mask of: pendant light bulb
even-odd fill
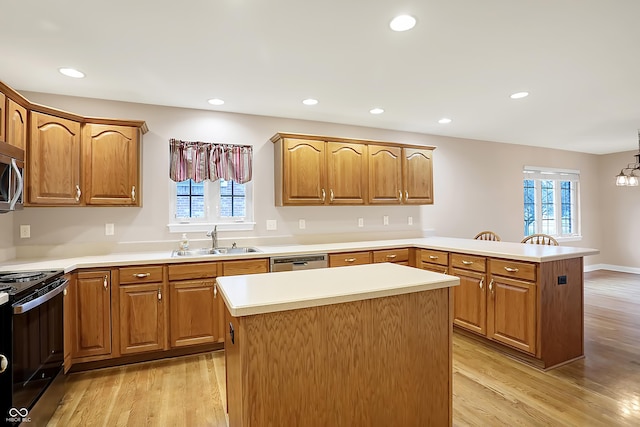
[[[616,186],[627,186],[629,181],[628,182],[628,177],[626,176],[622,170],[621,170],[620,174],[616,176]]]

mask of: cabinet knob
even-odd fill
[[[78,202],[79,202],[82,194],[81,190],[79,186],[80,185],[76,185],[76,192],[75,201]]]

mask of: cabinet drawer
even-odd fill
[[[373,252],[373,263],[391,262],[398,263],[403,262],[407,262],[409,258],[409,249],[406,248],[402,249],[378,250]]]
[[[421,264],[421,269],[431,271],[443,274],[448,274],[448,267],[447,265],[435,264],[422,261]]]
[[[421,258],[422,262],[434,264],[440,264],[438,265],[448,266],[449,255],[448,252],[426,249],[421,249]]]
[[[224,276],[243,275],[248,274],[265,273],[269,271],[269,263],[267,259],[256,259],[258,260],[234,261],[227,261],[223,263],[222,270]]]
[[[169,281],[185,280],[205,278],[215,278],[218,274],[219,264],[215,262],[206,262],[204,263],[190,263],[169,265],[168,269]]]
[[[329,254],[329,266],[332,267],[352,265],[358,265],[367,264],[371,263],[371,253],[368,251],[364,252],[355,252],[335,254]]]
[[[530,281],[536,281],[536,264],[516,261],[497,259],[489,259],[489,270],[492,275],[498,275],[506,277],[510,277]]]
[[[134,267],[128,267],[120,268],[120,284],[135,284],[157,282],[163,282],[163,266],[136,266]]]
[[[452,267],[457,268],[480,272],[486,272],[486,258],[478,256],[464,254],[454,253],[451,256],[451,263]]]

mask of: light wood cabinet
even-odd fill
[[[372,260],[372,256],[370,251],[364,251],[360,252],[356,252],[340,253],[329,254],[329,267],[335,267],[353,265],[357,265],[370,264]]]
[[[275,166],[275,202],[277,206],[300,205],[368,205],[391,204],[426,204],[433,203],[432,147],[408,146],[395,143],[313,135],[279,133],[270,138],[274,144]]]
[[[454,324],[479,334],[486,335],[486,306],[485,283],[486,277],[484,273],[479,273],[467,270],[457,269],[453,268],[450,273],[460,279],[460,285],[454,288]]]
[[[444,274],[448,274],[449,268],[449,256],[448,252],[426,249],[420,249],[420,263],[421,264],[417,265],[423,269],[440,273]]]
[[[111,270],[77,272],[76,283],[75,312],[76,310],[73,358],[110,355],[112,349],[111,336]]]
[[[409,248],[400,248],[398,249],[393,249],[377,250],[372,252],[373,263],[381,263],[388,262],[395,263],[403,265],[409,265]]]
[[[433,181],[432,160],[433,150],[429,149],[403,148],[403,182],[403,203],[408,204],[433,204]]]
[[[248,260],[226,261],[222,263],[222,275],[227,276],[250,274],[265,273],[269,272],[269,259],[251,259],[253,260]]]
[[[6,130],[7,100],[6,95],[2,92],[0,92],[0,141],[6,141]]]
[[[167,295],[162,266],[136,266],[119,268],[119,315],[118,322],[119,326],[120,354],[125,355],[163,350],[166,346],[166,307]]]
[[[81,140],[80,123],[46,114],[31,112],[31,136],[27,154],[28,163],[27,168],[27,200],[30,205],[80,205],[82,200],[82,193],[80,175],[80,144]]]
[[[87,123],[83,126],[82,143],[82,154],[85,198],[84,199],[86,205],[101,205],[140,206],[139,163],[139,129],[134,127]]]
[[[6,130],[5,141],[10,144],[25,150],[27,146],[27,136],[28,132],[27,123],[27,109],[8,97],[7,99]]]
[[[74,340],[74,336],[76,321],[75,307],[76,291],[76,275],[72,274],[69,274],[64,277],[70,282],[63,293],[63,311],[64,337],[63,342],[64,356],[63,360],[64,370],[65,374],[69,370],[72,364]]]
[[[402,201],[402,147],[369,145],[368,179],[369,187],[369,193],[368,204],[400,204]]]
[[[219,263],[197,263],[193,264],[169,265],[170,309],[170,329],[169,334],[170,346],[173,348],[220,342],[224,342],[224,329],[221,297],[218,293],[215,278],[218,273]]]

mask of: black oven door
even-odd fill
[[[67,286],[60,286],[49,294],[45,301],[27,304],[14,303],[12,320],[13,324],[13,380],[12,407],[30,409],[39,397],[62,369],[63,361],[63,297],[62,290]]]

